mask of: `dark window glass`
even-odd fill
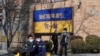
[[[0,9],[0,13],[2,13],[2,9]]]
[[[43,2],[41,3],[53,2],[64,1],[66,0],[34,0],[35,3],[40,3]]]

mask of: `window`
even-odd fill
[[[2,5],[0,5],[0,13],[2,13]]]
[[[1,3],[3,1],[1,0],[0,0]]]
[[[0,30],[2,26],[2,16],[0,16]]]
[[[0,4],[2,4],[2,0],[0,0]]]
[[[0,13],[2,13],[2,9],[0,7]]]
[[[46,3],[51,1],[49,0],[40,0],[38,2]]]
[[[62,0],[52,0],[53,2],[60,1]]]
[[[42,3],[54,2],[63,1],[67,1],[65,0],[34,0],[34,2],[39,3],[43,2]]]
[[[0,19],[2,19],[2,15],[0,15]]]

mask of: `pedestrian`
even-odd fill
[[[68,41],[70,40],[68,40],[70,36],[71,35],[67,32],[67,28],[64,28],[61,35],[60,48],[60,56],[62,56],[63,50],[65,55],[66,56],[67,56],[67,51]]]
[[[42,41],[41,36],[37,35],[39,36],[35,36],[35,45],[36,43],[35,52],[35,56],[46,56],[46,49],[44,41]]]
[[[32,35],[28,35],[27,41],[24,46],[22,50],[23,51],[22,56],[34,56],[35,44],[34,40]]]
[[[57,56],[58,46],[58,36],[57,31],[56,29],[52,35],[52,39],[54,47],[53,46],[52,53],[54,52],[54,54],[56,54]]]

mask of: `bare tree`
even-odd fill
[[[6,27],[7,39],[8,47],[9,47],[13,39],[13,38],[15,35],[18,29],[20,24],[20,20],[18,18],[21,16],[17,14],[21,13],[20,12],[20,10],[19,12],[17,8],[19,4],[17,4],[18,0],[10,0],[8,2],[7,1],[5,6],[6,12],[6,18],[7,16],[5,24],[7,28]],[[17,24],[16,26],[15,28],[15,24]],[[16,22],[16,20],[17,20],[17,21]]]
[[[21,30],[22,32],[23,30],[23,35],[19,37],[22,37],[22,40],[24,37],[24,40],[28,33],[28,27],[29,15],[29,11],[30,7],[29,9],[30,5],[34,2],[31,0],[23,0],[22,6],[20,7],[18,2],[20,1],[18,0],[8,0],[5,6],[6,11],[6,15],[7,19],[6,17],[5,28],[4,26],[7,37],[7,41],[8,45],[9,48],[11,44],[13,40],[13,39],[16,35],[17,32]],[[20,41],[20,40],[19,39],[19,41]]]
[[[95,9],[94,4],[91,9],[87,12],[85,8],[85,10],[83,14],[83,18],[82,16],[83,19],[80,24],[78,28],[78,30],[73,34],[76,34],[80,31],[82,30],[84,32],[88,35],[90,34],[84,29],[86,28],[82,29],[82,26],[85,27],[84,24],[84,22],[88,20],[89,18],[94,16],[95,14],[91,12],[95,11]],[[74,9],[74,12],[75,14],[78,9],[82,9],[82,4],[83,3],[79,2],[79,6],[78,4],[77,9]]]

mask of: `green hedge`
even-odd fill
[[[73,36],[72,35],[71,40],[78,39],[83,39],[83,37],[79,36]]]
[[[81,39],[75,39],[71,41],[71,48],[73,53],[82,53],[84,50],[85,42]]]
[[[93,52],[94,48],[92,45],[85,45],[84,49],[84,53],[94,53],[94,50]]]
[[[88,37],[87,35],[85,42],[84,42],[82,37],[80,36],[73,36],[71,39],[71,48],[73,53],[96,53],[100,52],[100,37],[99,37],[95,35],[89,35]]]
[[[90,35],[86,37],[86,45],[88,45],[92,46],[93,49],[90,51],[98,52],[98,51],[100,47],[100,38],[98,36],[92,35]]]
[[[52,44],[52,42],[50,41],[45,41],[46,49],[47,52],[51,52]]]

